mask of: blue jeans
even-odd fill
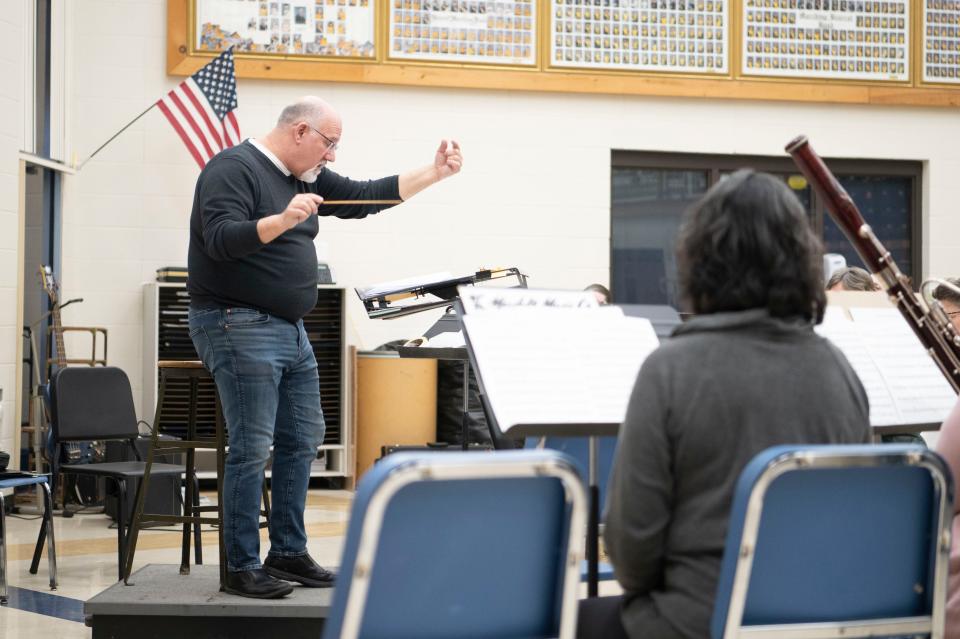
[[[223,486],[224,535],[228,567],[232,572],[261,568],[259,541],[259,516],[263,474],[273,445],[272,483],[272,509],[269,522],[270,555],[290,557],[306,554],[306,535],[303,518],[310,468],[325,429],[320,400],[317,363],[302,322],[293,323],[250,308],[198,309],[191,307],[189,314],[190,336],[205,366],[215,378],[227,427],[229,452],[226,458]]]

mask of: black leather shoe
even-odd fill
[[[271,599],[284,597],[293,591],[293,585],[275,578],[262,569],[237,572],[227,571],[223,590],[228,593],[251,598]]]
[[[335,579],[335,574],[318,565],[307,553],[296,557],[290,557],[268,556],[263,565],[264,570],[270,575],[279,579],[298,582],[304,586],[322,588],[333,587]]]

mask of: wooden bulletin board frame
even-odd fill
[[[377,56],[375,60],[316,58],[270,54],[235,54],[237,77],[280,80],[298,80],[480,89],[631,95],[824,103],[950,107],[960,106],[960,87],[920,83],[922,34],[914,27],[910,83],[740,77],[740,37],[739,30],[741,2],[731,2],[730,62],[728,75],[703,76],[660,72],[629,72],[588,69],[553,68],[549,66],[549,0],[540,0],[539,53],[536,67],[529,67],[391,60],[386,56],[386,7],[389,0],[374,0],[382,6],[376,24]],[[167,70],[170,75],[190,75],[207,63],[215,54],[195,51],[191,38],[192,0],[168,0]],[[921,0],[911,0],[912,25],[921,24]]]

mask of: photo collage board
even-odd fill
[[[536,65],[537,21],[537,0],[388,0],[390,7],[388,56],[393,59],[504,64],[531,66]]]
[[[939,83],[960,83],[960,0],[920,0],[922,4],[923,27],[923,52],[922,65],[924,82]]]
[[[910,76],[910,5],[908,0],[743,0],[741,70],[743,75],[886,81],[908,81]]]
[[[659,72],[725,76],[866,81],[905,83],[911,81],[911,0],[191,0],[195,50],[215,53],[233,46],[236,53],[304,57],[502,65],[537,68]],[[919,82],[935,84],[960,84],[960,0],[915,0],[917,20]],[[378,49],[377,24],[385,33]],[[537,15],[549,9],[549,21]],[[548,42],[539,39],[540,26]],[[731,56],[731,45],[740,51]]]
[[[376,0],[286,0],[196,0],[195,45],[198,51],[223,51],[233,45],[235,53],[255,53],[372,59],[376,57],[374,20]]]
[[[728,73],[729,27],[729,0],[552,0],[552,17],[550,59],[551,66],[722,74]]]

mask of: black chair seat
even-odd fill
[[[143,477],[145,470],[146,462],[136,461],[125,461],[121,462],[110,462],[91,464],[77,464],[60,466],[61,471],[81,475],[133,478]],[[185,467],[181,465],[154,463],[151,469],[151,475],[182,475],[185,471]]]

